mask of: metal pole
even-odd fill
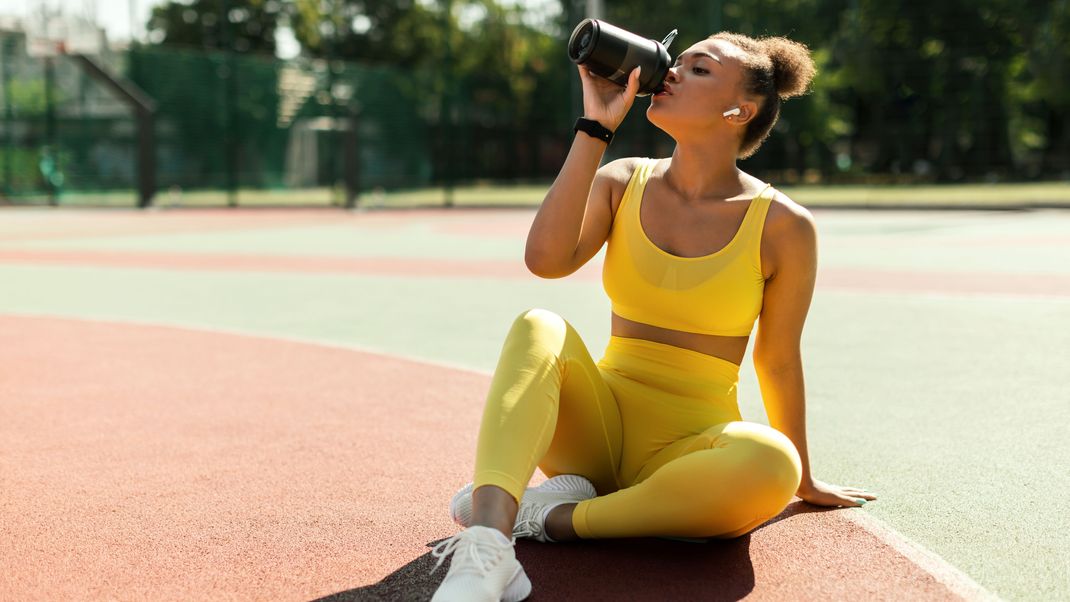
[[[236,52],[230,51],[228,55],[231,67],[228,71],[230,86],[230,96],[229,109],[232,116],[230,120],[232,133],[231,138],[231,161],[233,168],[232,182],[234,198],[233,203],[236,207],[238,203],[238,192],[242,183],[241,177],[244,165],[243,148],[242,112],[238,108],[239,100],[241,92],[239,75],[240,71],[238,63],[240,59]]]
[[[349,112],[346,129],[342,132],[343,138],[344,177],[346,190],[345,208],[350,209],[355,208],[360,184],[358,145],[359,107],[352,107]]]
[[[156,189],[156,172],[154,122],[154,114],[144,108],[139,108],[137,112],[138,134],[138,181],[139,197],[138,208],[145,208],[150,206]]]
[[[224,90],[225,108],[225,143],[224,147],[228,196],[228,206],[233,207],[238,206],[236,171],[237,171],[235,141],[236,136],[235,127],[235,92],[234,87],[236,76],[236,68],[229,14],[232,4],[231,0],[222,0],[222,13],[219,17],[221,22],[222,49],[224,58],[225,70]]]
[[[59,169],[58,162],[58,154],[56,150],[56,120],[54,104],[54,58],[49,56],[44,58],[45,80],[45,99],[46,103],[45,130],[46,149],[48,153],[48,157],[44,159],[43,164],[49,166],[48,173],[44,173],[46,187],[49,193],[49,205],[58,205],[58,197],[56,187],[53,180],[55,172]]]
[[[151,203],[156,190],[156,168],[154,122],[156,110],[156,102],[131,81],[117,76],[87,55],[70,55],[86,74],[109,89],[134,111],[138,133],[138,172],[139,208],[148,207]],[[137,65],[135,52],[131,57],[132,68]]]
[[[444,81],[442,90],[443,96],[441,104],[440,129],[442,141],[440,146],[443,152],[442,159],[444,167],[444,183],[445,207],[453,207],[453,163],[451,159],[454,153],[451,147],[453,139],[452,115],[453,111],[452,92],[454,83],[451,33],[452,0],[443,0],[444,46]]]
[[[10,58],[14,44],[14,36],[6,36],[4,40],[4,45],[2,59],[2,72],[4,92],[5,116],[5,147],[4,170],[4,186],[3,191],[5,195],[12,195],[14,190],[13,171],[14,148],[13,131],[13,111],[11,95]]]
[[[338,130],[336,104],[337,100],[334,96],[336,80],[335,73],[335,62],[337,58],[338,39],[341,26],[338,16],[338,0],[331,0],[329,16],[331,24],[331,34],[327,49],[327,91],[331,99],[326,108],[331,126],[325,131],[325,135],[329,136],[335,151],[328,162],[329,194],[329,205],[334,206],[336,202],[338,185],[338,175],[337,171],[339,134],[346,135]]]

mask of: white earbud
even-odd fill
[[[740,115],[741,112],[739,107],[736,107],[732,109],[724,112],[723,116],[727,117],[733,115]]]

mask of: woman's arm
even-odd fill
[[[573,258],[577,249],[586,208],[593,203],[604,205],[608,190],[597,190],[592,185],[607,144],[595,139],[582,132],[577,132],[563,166],[544,199],[531,225],[526,243],[525,260],[527,267],[533,273],[541,275],[570,273]]]
[[[763,262],[772,261],[776,269],[766,283],[753,356],[764,405],[771,426],[792,440],[801,458],[803,473],[799,491],[803,492],[814,486],[809,464],[806,436],[804,379],[800,347],[802,330],[811,302],[815,285],[817,266],[817,239],[815,222],[809,211],[778,193],[783,202],[772,203],[766,225],[767,240],[773,241],[771,257],[763,258]]]
[[[605,182],[600,190],[592,190],[601,159],[606,149],[606,143],[581,132],[577,132],[563,166],[544,199],[534,219],[528,234],[525,252],[525,262],[531,272],[557,278],[575,270],[573,259],[579,246],[583,220],[592,194],[606,196]],[[607,79],[591,74],[584,65],[577,65],[583,89],[584,116],[597,121],[613,132],[617,129],[631,108],[638,90],[640,69],[636,67],[629,76],[628,84],[624,89]]]
[[[767,220],[766,231],[773,250],[770,254],[774,272],[766,282],[763,303],[753,357],[770,426],[785,434],[795,445],[802,462],[802,478],[796,494],[809,503],[824,506],[858,506],[876,498],[875,494],[853,487],[844,487],[823,482],[812,476],[807,447],[805,413],[805,390],[800,348],[803,325],[810,306],[815,286],[817,266],[817,240],[815,222],[809,211],[779,193],[782,203],[773,202]]]

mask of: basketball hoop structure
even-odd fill
[[[27,55],[43,59],[46,85],[50,85],[57,57],[61,56],[80,68],[82,72],[113,93],[117,99],[128,105],[135,120],[137,132],[138,205],[141,209],[150,206],[156,190],[156,172],[154,127],[156,102],[134,83],[109,68],[101,55],[106,49],[106,34],[90,17],[65,14],[61,6],[50,7],[47,0],[38,0],[39,4],[24,23],[27,43]]]
[[[32,57],[45,58],[66,55],[99,55],[105,44],[105,32],[88,18],[75,15],[67,15],[59,8],[51,8],[43,2],[35,11],[28,16],[24,24],[27,42],[27,54]]]

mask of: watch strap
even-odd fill
[[[573,131],[582,131],[590,136],[603,141],[609,144],[613,138],[614,132],[606,128],[598,121],[589,119],[580,116],[575,123]]]

